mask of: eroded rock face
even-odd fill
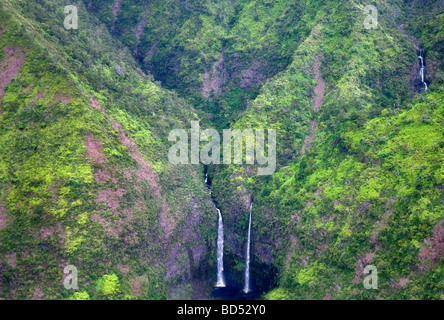
[[[179,235],[179,237],[170,239],[165,242],[165,257],[166,255],[165,265],[167,272],[166,281],[174,277],[183,279],[187,281],[202,280],[208,278],[208,264],[212,250],[215,246],[215,244],[208,243],[200,231],[200,226],[208,224],[205,218],[205,213],[197,206],[195,201],[192,201],[186,211],[189,213],[176,227],[173,233]],[[170,251],[169,249],[176,240],[177,242],[174,250]]]
[[[259,87],[266,79],[266,72],[265,67],[266,69],[267,64],[262,62],[258,60],[254,60],[252,64],[246,69],[240,71],[240,74],[234,75],[240,79],[240,85],[239,83],[240,88],[248,90],[248,89],[255,88]]]
[[[227,79],[227,73],[224,66],[224,57],[225,53],[222,51],[219,58],[212,66],[210,71],[205,72],[202,76],[204,81],[203,80],[202,94],[205,98],[209,98],[213,94],[217,96],[221,94],[223,90],[224,85]]]

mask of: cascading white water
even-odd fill
[[[217,280],[216,287],[224,287],[226,286],[223,273],[224,270],[223,261],[224,236],[223,223],[222,216],[220,211],[216,206],[216,209],[218,213],[218,228],[217,249]]]
[[[421,79],[421,82],[424,86],[426,92],[428,88],[427,85],[427,84],[425,81],[425,73],[424,56],[424,51],[421,49],[420,48],[418,57],[420,60],[420,70],[419,74]]]
[[[253,203],[251,201],[250,205],[249,222],[248,230],[247,247],[246,260],[245,277],[245,281],[244,290],[243,288],[244,293],[247,293],[251,291],[250,288],[250,253],[251,233],[251,229],[252,211],[252,207]]]
[[[217,276],[216,287],[226,287],[224,276],[223,256],[224,244],[224,233],[222,216],[220,211],[217,207],[215,203],[214,204],[215,208],[218,213],[218,226],[217,249]],[[211,194],[211,187],[210,182],[208,179],[208,175],[209,174],[205,173],[205,184],[206,184],[210,194]]]

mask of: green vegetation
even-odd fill
[[[271,129],[277,130],[277,168],[272,176],[257,176],[254,165],[209,165],[213,196],[222,210],[225,227],[225,267],[234,282],[242,283],[249,200],[254,199],[252,233],[252,281],[264,299],[442,299],[444,294],[443,245],[444,194],[443,9],[439,1],[377,1],[379,29],[363,29],[365,1],[269,0],[89,0],[73,2],[79,8],[79,30],[64,29],[63,0],[0,0],[0,84],[7,78],[0,104],[0,299],[144,299],[191,298],[208,286],[215,275],[217,216],[203,181],[202,166],[172,165],[168,164],[168,134],[173,127],[189,129],[191,120],[200,120],[203,128]],[[79,291],[65,290],[62,284],[64,265],[73,264],[79,269]],[[363,289],[364,267],[370,264],[378,267],[378,290]],[[426,51],[428,93],[418,83],[418,47]],[[315,111],[315,100],[323,102]]]
[[[240,242],[244,241],[245,217],[240,225],[235,223],[237,212],[247,212],[246,193],[254,196],[253,231],[256,259],[281,269],[276,289],[264,296],[269,299],[441,299],[443,293],[442,234],[444,209],[442,188],[443,146],[442,38],[444,34],[435,12],[424,12],[418,7],[415,15],[388,20],[394,8],[387,4],[380,12],[380,29],[367,31],[361,27],[363,18],[359,11],[360,6],[352,2],[326,2],[323,12],[335,12],[318,19],[309,36],[298,46],[288,67],[265,84],[234,126],[238,128],[276,128],[278,133],[277,146],[279,169],[272,177],[259,177],[247,166],[214,167],[213,189],[223,210],[228,211],[229,225],[238,226],[235,231]],[[414,95],[417,89],[412,87],[409,77],[416,69],[416,42],[428,52],[428,62],[431,85],[427,94]],[[315,97],[313,66],[316,59],[321,61],[321,74],[327,85],[322,106],[318,113],[311,111]],[[365,290],[363,286],[364,265],[373,264],[378,268],[379,290]],[[301,152],[306,137],[310,132],[311,118],[317,122],[309,152]],[[413,43],[407,33],[401,32],[399,26],[407,22],[411,32],[422,37]],[[407,19],[422,15],[425,25]],[[434,37],[420,30],[434,30]]]
[[[74,32],[63,29],[63,8],[57,0],[32,4],[25,1],[2,1],[0,52],[14,47],[14,52],[23,52],[23,61],[17,74],[5,89],[5,95],[1,100],[0,135],[0,179],[2,219],[7,224],[0,230],[1,298],[39,298],[38,291],[45,298],[67,298],[73,294],[62,286],[63,266],[73,263],[79,270],[79,289],[82,294],[72,297],[111,298],[137,298],[166,299],[170,285],[183,285],[182,275],[189,276],[212,261],[204,258],[213,256],[215,235],[213,231],[216,219],[198,167],[172,167],[167,162],[167,138],[170,127],[180,127],[195,116],[193,109],[175,94],[162,89],[141,72],[127,50],[120,48],[105,29],[79,4],[82,28]],[[190,264],[189,251],[197,242],[203,244],[194,252],[200,256]],[[118,293],[108,289],[113,288],[111,280],[119,283]],[[125,76],[117,73],[117,64],[124,70]],[[101,278],[104,286],[96,285]],[[179,248],[171,252],[178,242]],[[192,235],[187,228],[193,228]]]

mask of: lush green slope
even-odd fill
[[[167,157],[168,131],[173,127],[181,127],[196,116],[191,107],[173,93],[163,90],[139,69],[127,50],[110,36],[107,30],[79,4],[80,26],[79,30],[64,30],[63,2],[50,0],[31,3],[24,1],[2,1],[0,24],[0,70],[5,93],[0,98],[1,113],[0,124],[1,135],[0,176],[1,201],[0,260],[0,296],[8,298],[66,298],[74,293],[62,286],[63,269],[68,263],[77,266],[79,273],[79,291],[93,298],[142,298],[191,297],[196,292],[205,296],[205,290],[196,291],[190,282],[206,281],[208,264],[214,263],[215,215],[204,185],[200,167],[170,166]]]
[[[279,169],[272,177],[257,177],[254,170],[233,166],[226,168],[214,167],[214,192],[223,210],[236,227],[229,251],[235,254],[245,241],[249,195],[254,197],[253,239],[256,270],[254,277],[260,287],[263,262],[280,270],[277,281],[279,288],[265,296],[270,299],[343,298],[407,298],[440,299],[443,293],[443,200],[442,183],[444,139],[442,129],[443,117],[442,70],[442,15],[430,8],[412,7],[393,2],[379,2],[379,30],[364,30],[362,6],[351,2],[326,3],[325,12],[334,13],[319,19],[310,36],[298,47],[288,68],[262,87],[261,92],[236,124],[236,128],[274,128],[278,130],[277,146]],[[413,97],[417,92],[417,44],[426,49],[431,83],[428,93]],[[365,290],[363,284],[365,265],[376,265],[379,276],[379,290]],[[315,78],[321,76],[326,82],[325,94],[318,113],[310,110],[320,92]],[[410,14],[387,19],[397,10],[405,10]],[[233,268],[242,269],[243,261],[240,255]],[[320,75],[315,75],[316,60],[321,62]],[[399,26],[408,22],[410,35]],[[423,30],[434,30],[433,37]],[[411,34],[421,35],[417,41]]]
[[[226,259],[231,279],[242,283],[249,200],[254,196],[253,249],[253,276],[257,290],[265,290],[275,281],[281,288],[266,297],[273,298],[351,298],[356,297],[439,298],[442,287],[442,273],[442,180],[441,126],[442,120],[442,8],[439,1],[377,1],[379,29],[366,31],[363,26],[365,1],[186,1],[151,1],[144,6],[135,2],[124,2],[110,1],[89,1],[90,7],[131,50],[141,64],[167,87],[173,88],[201,110],[208,126],[219,128],[273,128],[277,130],[278,171],[271,177],[257,177],[250,166],[214,166],[210,168],[215,196],[222,209],[226,223]],[[381,291],[364,291],[362,284],[364,262],[375,264],[381,273]],[[427,97],[418,82],[417,51],[419,46],[427,50],[427,76],[431,86]],[[429,121],[422,124],[423,108],[429,108]],[[421,213],[427,206],[433,207],[432,213]],[[434,247],[428,257],[427,245]],[[427,184],[422,180],[428,171]]]
[[[208,128],[277,129],[277,169],[272,176],[257,176],[255,165],[209,165],[213,195],[221,209],[225,224],[225,269],[230,282],[242,286],[249,205],[253,198],[252,267],[253,288],[267,299],[435,299],[443,298],[444,209],[443,204],[444,153],[443,108],[443,10],[441,1],[378,0],[373,3],[378,9],[378,30],[363,28],[365,1],[267,0],[90,0],[78,1],[80,20],[79,30],[64,30],[63,1],[41,0],[33,2],[1,0],[0,43],[0,115],[0,190],[0,298],[56,298],[73,296],[61,284],[63,266],[71,262],[80,269],[80,291],[75,297],[110,298],[195,298],[207,290],[215,271],[216,214],[202,181],[202,167],[168,165],[168,132],[173,128],[188,127],[195,118]],[[379,277],[378,290],[364,290],[364,266],[376,265]],[[426,51],[428,93],[420,85],[417,52],[420,47]]]
[[[236,120],[239,112],[245,110],[248,99],[254,98],[261,85],[269,78],[285,68],[290,62],[294,51],[300,41],[310,32],[314,17],[322,6],[321,1],[260,1],[242,0],[218,1],[198,0],[184,1],[174,0],[150,1],[146,3],[142,1],[94,0],[85,2],[92,12],[96,13],[112,32],[126,44],[141,63],[143,69],[149,72],[166,87],[175,89],[197,107],[206,111],[204,117],[208,118],[211,124],[221,128]]]

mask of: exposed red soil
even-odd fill
[[[323,189],[323,186],[322,185],[313,193],[318,196],[322,193]]]
[[[127,275],[130,270],[130,266],[128,265],[124,265],[120,267],[119,268],[119,269],[122,273],[124,276],[128,276]]]
[[[254,60],[253,64],[249,67],[246,69],[241,71],[240,74],[240,88],[245,89],[249,89],[253,87],[257,87],[258,86],[266,80],[266,78],[264,74],[264,66],[260,61],[256,60]]]
[[[427,270],[434,267],[439,263],[443,256],[444,242],[444,219],[440,224],[436,226],[432,235],[428,238],[424,240],[424,245],[421,249],[419,256],[420,264],[420,270]]]
[[[63,96],[59,93],[58,93],[54,96],[53,101],[55,102],[59,101],[66,104],[70,102],[71,100],[72,99],[70,94],[66,95],[68,96]]]
[[[123,1],[124,0],[115,0],[112,6],[112,12],[114,16],[115,18],[120,10],[121,6],[121,5]]]
[[[123,211],[125,219],[125,221],[129,221],[134,220],[134,219],[136,216],[136,209],[140,209],[141,211],[143,208],[143,204],[142,206],[136,203],[136,204],[135,208],[128,207],[130,208],[124,208]]]
[[[306,151],[309,151],[310,145],[315,133],[315,131],[317,124],[316,120],[312,119],[310,128],[310,132],[308,136],[306,136],[306,137],[303,144],[301,152],[301,155],[304,155]]]
[[[15,252],[12,253],[6,256],[6,261],[10,267],[15,268],[17,265],[16,259],[17,255],[17,253]]]
[[[32,295],[32,300],[42,300],[44,298],[44,294],[40,289],[39,287],[35,286],[34,288],[33,297]]]
[[[393,288],[397,289],[401,289],[409,282],[409,278],[400,278],[398,282],[396,282],[392,280],[390,280],[390,287]]]
[[[5,95],[4,87],[8,85],[11,81],[17,74],[20,67],[24,61],[24,53],[20,49],[16,48],[5,47],[3,50],[5,56],[1,62],[0,60],[0,99]]]
[[[327,293],[323,298],[323,300],[331,300],[332,299],[332,295],[329,293]]]
[[[114,191],[114,190],[109,188],[102,190],[98,190],[98,194],[96,198],[96,201],[100,202],[104,202],[106,203],[108,208],[111,209],[116,209],[119,205],[119,201],[123,196],[125,194],[126,190],[122,188],[118,188],[118,189]]]
[[[2,206],[0,206],[0,231],[3,228],[7,225],[6,212],[6,208]]]
[[[314,89],[316,95],[313,107],[313,111],[317,112],[322,104],[324,96],[324,93],[326,85],[325,81],[322,78],[319,70],[320,64],[320,60],[316,59],[314,64],[314,68],[313,68],[317,82],[317,83]]]
[[[116,120],[107,115],[104,109],[92,95],[91,98],[91,106],[98,110],[100,110],[105,117],[112,123],[113,129],[120,133],[121,141],[128,149],[133,158],[137,163],[139,168],[136,172],[136,181],[139,183],[143,181],[149,182],[152,191],[159,200],[160,210],[161,208],[160,217],[160,223],[166,235],[169,235],[175,227],[176,223],[174,219],[170,214],[170,212],[165,200],[161,195],[161,188],[158,182],[159,178],[152,168],[143,158],[136,144],[127,135],[122,125]],[[103,176],[99,178],[105,178]],[[112,202],[112,199],[108,200]]]
[[[314,89],[314,91],[316,94],[313,106],[313,111],[317,112],[322,104],[324,96],[324,93],[326,85],[325,81],[322,79],[319,68],[320,68],[320,60],[316,57],[314,64],[313,69],[317,83]],[[305,154],[309,149],[313,138],[315,133],[316,125],[317,127],[317,122],[313,119],[311,122],[310,131],[309,135],[305,139],[302,148],[301,152],[301,156]]]
[[[93,134],[89,133],[86,138],[86,146],[88,154],[87,153],[88,158],[92,160],[94,162],[100,164],[105,164],[105,155],[103,151],[103,144],[102,142],[95,139]]]
[[[140,279],[132,279],[131,282],[131,289],[132,293],[136,296],[140,296],[142,292],[142,286],[139,280]]]
[[[108,182],[109,179],[111,179],[111,182],[115,184],[116,182],[117,184],[117,179],[115,176],[115,172],[110,172],[110,170],[106,168],[102,169],[97,169],[94,175],[95,180],[98,182],[104,183]]]
[[[92,107],[101,111],[103,115],[104,114],[107,118],[108,117],[107,114],[106,114],[104,109],[99,103],[93,96],[90,96],[90,100],[91,104]]]
[[[148,284],[148,278],[145,274],[144,276],[133,278],[130,283],[131,285],[131,292],[136,296],[140,296],[142,293],[142,283],[144,283]]]
[[[174,247],[169,251],[169,254],[165,261],[165,265],[167,266],[167,272],[165,278],[167,281],[177,276],[181,273],[181,269],[180,263],[177,263],[179,259],[182,247],[180,243],[176,243]]]
[[[63,227],[59,224],[45,228],[41,228],[39,231],[38,237],[42,240],[55,235],[59,235],[57,236],[62,240],[66,238],[66,234]]]
[[[290,248],[288,252],[286,257],[285,264],[286,268],[289,268],[291,259],[292,259],[294,252],[296,248],[295,247],[298,241],[298,238],[295,236],[291,234],[290,235]]]
[[[128,137],[123,129],[120,124],[116,122],[119,126],[121,139],[122,143],[127,147],[130,153],[139,166],[139,169],[137,173],[137,181],[139,182],[143,180],[149,181],[152,188],[151,188],[155,195],[160,196],[160,187],[158,184],[158,178],[156,174],[148,163],[146,163],[139,151],[135,143]]]
[[[226,80],[226,72],[224,66],[223,67],[224,61],[224,52],[223,50],[218,60],[212,65],[211,73],[207,71],[203,75],[204,82],[203,83],[202,94],[205,98],[209,98],[212,92],[216,95],[220,95],[222,92],[223,86]]]

